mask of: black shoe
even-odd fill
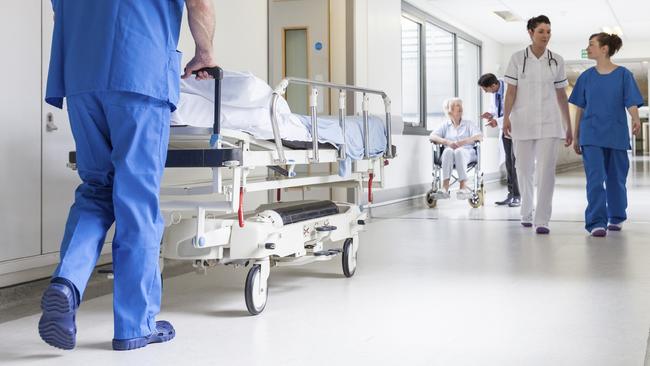
[[[499,201],[495,202],[495,204],[501,206],[505,205],[509,205],[512,201],[512,197],[508,196],[507,198],[502,201]]]
[[[510,207],[519,207],[521,205],[520,198],[518,197],[514,197],[508,205]]]

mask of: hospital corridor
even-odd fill
[[[254,365],[287,366],[374,365],[473,366],[650,366],[650,21],[650,2],[638,0],[256,0],[23,0],[0,2],[0,31],[6,87],[0,94],[0,282],[0,365]]]

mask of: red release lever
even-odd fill
[[[369,173],[368,188],[368,202],[371,203],[373,202],[372,187],[373,179],[374,175],[373,173]]]
[[[240,187],[239,199],[238,218],[239,223],[239,227],[243,228],[244,226],[243,204],[244,191],[243,187]]]

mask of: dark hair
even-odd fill
[[[500,84],[497,78],[494,74],[490,73],[488,73],[481,76],[478,81],[478,85],[482,87],[489,87],[496,84]]]
[[[550,25],[551,23],[548,17],[544,15],[540,15],[529,19],[527,23],[527,29],[530,30],[534,30],[539,24],[544,23]]]
[[[614,34],[610,34],[603,32],[592,34],[589,38],[589,40],[596,38],[600,46],[608,46],[608,56],[611,57],[622,47],[622,39],[618,35]]]

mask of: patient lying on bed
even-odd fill
[[[267,83],[248,72],[237,72],[224,70],[221,95],[221,128],[246,132],[258,139],[270,140],[274,138],[271,121],[270,108],[273,90]],[[185,125],[212,128],[214,120],[214,80],[202,81],[190,78],[181,80],[181,94],[177,109],[172,115],[171,120],[172,125]],[[287,141],[312,141],[310,117],[293,114],[284,98],[280,98],[277,103],[278,121],[281,138]],[[363,120],[357,116],[346,116],[346,153],[351,160],[362,159],[364,154],[363,135]],[[318,116],[318,130],[319,142],[331,144],[336,147],[344,143],[343,132],[339,125],[338,117]],[[372,115],[369,119],[369,153],[370,157],[382,155],[387,145],[385,123],[379,118]]]

